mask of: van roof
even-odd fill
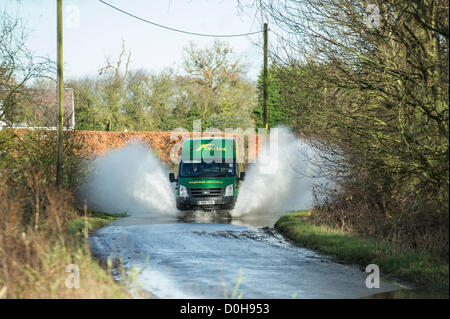
[[[198,160],[203,159],[225,159],[236,158],[235,138],[200,138],[186,139],[183,144],[181,154],[181,160],[186,161],[196,159]]]
[[[231,140],[236,140],[236,138],[224,137],[202,137],[200,138],[190,138],[185,140],[185,141],[194,140],[209,140],[214,139]]]

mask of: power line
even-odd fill
[[[221,35],[207,34],[191,32],[173,28],[162,25],[142,18],[123,10],[108,3],[102,0],[98,1],[120,12],[139,20],[150,24],[158,27],[177,32],[191,35],[207,37],[225,38],[238,37],[247,36],[255,34],[262,33],[263,31],[264,30],[252,32],[240,34],[227,34]]]

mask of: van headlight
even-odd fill
[[[231,185],[226,186],[225,191],[225,195],[223,196],[233,196],[233,184],[229,184]]]
[[[179,185],[179,193],[180,195],[178,196],[183,197],[188,197],[188,195],[187,188],[185,186],[181,185]]]

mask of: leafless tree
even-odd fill
[[[43,78],[54,79],[55,69],[55,63],[48,57],[35,56],[27,47],[27,29],[20,18],[12,16],[4,9],[0,14],[0,120],[9,123],[19,120],[21,111],[17,109],[17,102],[26,95],[23,91],[33,80]]]

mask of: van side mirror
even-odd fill
[[[175,177],[174,173],[169,173],[169,179],[171,183],[178,181],[177,180]]]
[[[243,181],[245,180],[245,172],[241,172],[239,178],[242,182]]]

